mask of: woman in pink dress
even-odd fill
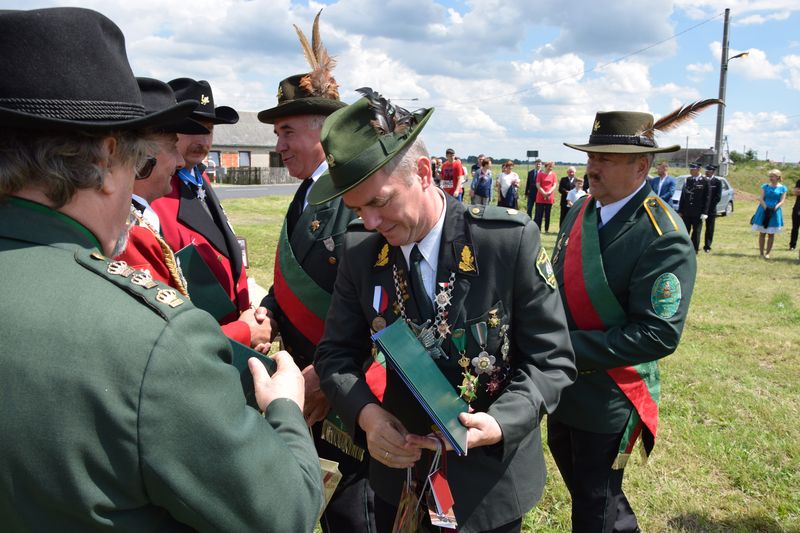
[[[539,228],[542,229],[542,221],[544,218],[544,229],[545,233],[549,233],[551,210],[554,200],[554,194],[558,179],[553,169],[554,161],[547,161],[544,170],[540,171],[537,176],[536,181],[537,192],[535,200],[535,208],[534,221]]]

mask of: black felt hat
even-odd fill
[[[191,113],[191,118],[210,121],[214,124],[233,124],[237,123],[239,119],[239,115],[233,108],[226,106],[215,107],[213,95],[209,82],[205,80],[194,80],[190,78],[176,78],[167,83],[173,89],[177,101],[193,100],[199,102],[199,106]]]
[[[178,105],[173,91],[167,83],[152,78],[142,77],[136,77],[141,92],[143,104],[148,115],[152,116],[163,113],[171,107]],[[158,132],[169,133],[198,134],[209,134],[209,130],[201,124],[189,118],[183,118],[171,123],[158,126],[152,129]],[[200,103],[196,101],[187,100],[180,105],[194,104],[195,108]]]
[[[195,103],[173,104],[154,113],[146,114],[138,83],[132,72],[126,55],[124,38],[120,29],[104,15],[88,9],[64,7],[24,11],[0,10],[0,126],[34,129],[95,131],[150,128],[175,122],[188,115]]]
[[[309,76],[308,74],[298,74],[280,81],[277,95],[278,101],[277,106],[258,112],[258,121],[272,124],[278,118],[301,115],[322,115],[327,116],[347,105],[337,98],[330,98],[314,94],[301,86],[301,81]]]

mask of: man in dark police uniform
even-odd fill
[[[320,176],[329,168],[320,141],[320,131],[326,117],[346,105],[338,97],[338,87],[325,61],[316,61],[317,69],[311,72],[292,76],[281,81],[278,88],[278,104],[257,114],[260,121],[274,126],[277,141],[276,150],[281,156],[290,174],[301,182],[285,216],[276,253],[273,285],[261,303],[276,321],[283,344],[303,372],[306,386],[305,415],[314,435],[315,444],[321,457],[337,462],[343,476],[320,521],[323,531],[345,533],[374,530],[373,495],[367,479],[367,463],[363,449],[356,446],[341,428],[341,422],[333,416],[323,421],[329,410],[329,405],[319,386],[319,379],[312,364],[316,346],[321,338],[341,255],[344,236],[348,223],[356,216],[337,198],[315,206],[307,202],[307,196]],[[319,14],[316,15],[313,35],[318,37]]]
[[[367,96],[329,116],[321,130],[330,172],[319,179],[309,196],[312,203],[324,202],[338,196],[361,217],[346,235],[344,259],[340,267],[322,341],[318,347],[315,365],[327,397],[349,431],[367,445],[370,456],[370,481],[375,491],[375,514],[378,531],[391,531],[408,466],[415,466],[413,476],[421,482],[428,469],[435,441],[427,437],[433,423],[394,370],[389,370],[382,404],[366,382],[364,370],[372,360],[370,334],[397,320],[409,320],[419,332],[440,371],[453,387],[448,393],[470,402],[475,411],[459,418],[467,428],[469,455],[446,454],[447,471],[459,531],[520,531],[522,517],[541,497],[545,475],[539,424],[543,415],[556,407],[562,390],[576,377],[564,315],[549,260],[540,242],[539,231],[529,218],[513,209],[463,205],[434,186],[427,150],[418,136],[434,110],[430,109],[408,113],[366,88],[358,90]],[[432,528],[426,515],[420,528]]]
[[[145,273],[109,259],[125,245],[135,171],[157,147],[147,133],[188,116],[198,102],[177,103],[167,84],[150,87],[164,92],[166,107],[146,113],[139,86],[128,64],[122,33],[109,19],[93,11],[71,7],[27,11],[0,11],[0,192],[0,312],[3,316],[0,385],[0,522],[4,531],[183,531],[311,531],[322,503],[320,465],[302,417],[303,389],[301,373],[285,352],[276,355],[277,370],[271,378],[259,360],[249,360],[261,414],[246,405],[238,371],[232,366],[229,343],[209,315]]]
[[[635,443],[640,439],[647,454],[654,445],[658,417],[659,379],[657,360],[676,351],[687,314],[696,274],[696,259],[686,231],[675,211],[653,192],[646,180],[655,153],[676,151],[680,146],[658,147],[653,139],[653,116],[645,113],[627,112],[598,112],[588,145],[565,145],[588,153],[587,171],[592,195],[578,201],[571,209],[557,238],[553,265],[567,316],[579,374],[575,384],[564,391],[559,407],[548,418],[548,445],[572,497],[572,529],[576,532],[638,532],[637,520],[622,490],[623,469]]]
[[[699,250],[700,235],[702,232],[702,223],[707,217],[707,208],[709,196],[708,183],[703,177],[699,176],[700,163],[692,163],[689,165],[690,175],[686,180],[683,187],[679,203],[678,212],[691,236],[691,241],[696,254]]]

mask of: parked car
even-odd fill
[[[724,216],[731,214],[734,210],[734,191],[726,177],[718,177],[722,184],[721,198],[716,207],[717,214]],[[677,211],[679,206],[682,190],[686,180],[690,175],[689,174],[676,177],[676,188],[671,200],[673,208]]]

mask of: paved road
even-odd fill
[[[214,189],[217,195],[221,200],[239,198],[255,198],[265,196],[293,196],[299,184],[299,180],[297,184],[263,185],[217,185]]]

